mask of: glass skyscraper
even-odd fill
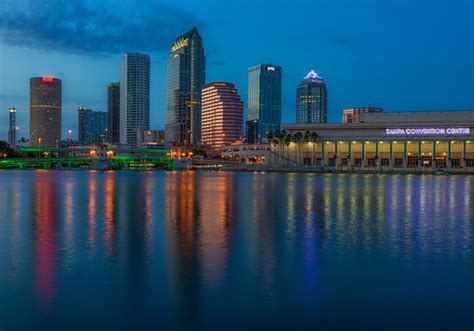
[[[136,53],[127,53],[122,57],[120,75],[120,143],[128,145],[133,148],[141,147],[142,132],[149,129],[150,115],[150,59],[149,55]]]
[[[171,48],[171,52],[168,59],[167,78],[168,83],[167,98],[167,111],[166,140],[176,145],[188,146],[200,144],[201,124],[201,89],[205,82],[205,56],[201,37],[195,27],[177,38]]]
[[[266,138],[267,132],[272,132],[280,128],[281,122],[281,67],[269,64],[260,64],[249,68],[248,79],[248,121],[258,120],[258,134],[257,141]]]
[[[327,123],[327,89],[323,79],[312,69],[304,78],[297,89],[296,122],[299,123]]]
[[[103,143],[106,137],[107,119],[107,113],[105,112],[94,111],[82,107],[78,107],[78,139],[80,143],[89,144],[96,144]]]

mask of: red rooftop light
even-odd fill
[[[42,76],[42,81],[45,82],[53,82],[53,77],[45,76],[43,78]]]

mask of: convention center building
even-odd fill
[[[288,136],[273,139],[270,145],[271,158],[273,163],[326,167],[344,170],[365,168],[394,169],[454,169],[458,172],[474,172],[474,111],[463,111],[398,112],[368,112],[360,114],[359,123],[326,124],[283,124],[282,129]]]

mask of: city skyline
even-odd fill
[[[242,94],[247,119],[247,68],[257,63],[277,63],[283,67],[282,110],[282,123],[294,122],[295,115],[295,88],[306,72],[312,67],[326,79],[330,94],[328,122],[339,122],[342,108],[373,105],[383,107],[386,111],[409,110],[474,109],[473,44],[460,42],[474,36],[472,2],[459,2],[453,7],[446,0],[429,5],[418,2],[409,4],[401,2],[395,9],[388,3],[362,3],[359,10],[342,1],[334,4],[300,2],[283,10],[277,6],[270,8],[257,0],[254,11],[248,11],[249,5],[241,3],[235,11],[248,14],[247,27],[236,21],[238,30],[231,24],[221,24],[228,18],[225,4],[217,6],[211,14],[202,15],[201,21],[195,19],[203,13],[195,4],[180,1],[173,6],[172,17],[180,17],[175,28],[168,28],[150,47],[139,38],[135,41],[117,40],[114,47],[93,49],[78,46],[81,37],[95,38],[89,35],[71,38],[70,44],[61,44],[60,38],[53,43],[47,36],[28,35],[29,43],[21,43],[18,38],[24,30],[16,25],[5,26],[13,18],[21,14],[12,1],[13,10],[0,16],[0,25],[6,28],[1,37],[1,70],[3,74],[0,83],[0,139],[6,139],[8,127],[8,109],[14,106],[17,110],[18,137],[28,136],[28,79],[35,76],[51,75],[62,80],[64,90],[63,115],[63,137],[66,130],[76,127],[75,110],[77,104],[86,104],[94,109],[105,111],[107,107],[106,83],[118,80],[118,64],[121,54],[130,51],[149,52],[152,59],[150,129],[164,128],[166,113],[166,50],[179,33],[197,25],[208,49],[208,81],[221,80],[234,82]],[[310,22],[321,28],[319,36],[301,35],[298,24],[308,25],[301,17],[308,11],[318,11],[317,19]],[[285,29],[278,22],[262,27],[255,18],[263,13],[272,14],[276,22],[287,15],[290,24],[285,24]],[[333,23],[328,20],[327,15],[339,9],[341,19]],[[114,15],[125,8],[123,3],[110,7],[109,12]],[[52,5],[31,14],[46,17]],[[383,24],[379,32],[367,29],[377,22]],[[141,25],[160,23],[144,19]],[[404,25],[399,25],[400,14],[405,16]],[[98,9],[88,3],[84,4],[93,12]],[[10,58],[15,58],[15,65],[9,65]],[[31,22],[32,17],[26,16],[24,22]],[[441,18],[444,28],[436,24]],[[445,79],[451,76],[457,77],[455,81]],[[145,2],[144,9],[153,4]],[[209,16],[218,17],[214,23]],[[48,27],[56,24],[49,20]],[[81,86],[86,79],[88,84]]]

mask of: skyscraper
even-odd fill
[[[150,59],[149,55],[136,53],[128,53],[122,56],[120,78],[120,143],[130,145],[133,149],[141,145],[142,133],[145,130],[149,129],[150,113]]]
[[[237,140],[242,136],[243,116],[243,104],[233,83],[219,82],[213,82],[203,86],[202,91],[202,120],[201,141],[203,145],[207,145],[212,149],[218,149],[224,145],[230,144]]]
[[[87,144],[96,144],[103,143],[105,139],[106,134],[107,122],[107,113],[105,112],[94,111],[78,106],[78,139],[80,143]]]
[[[297,89],[296,121],[298,123],[327,123],[327,89],[323,79],[312,69],[303,79]]]
[[[62,81],[52,77],[35,77],[30,79],[30,143],[32,146],[49,147],[56,147],[61,139],[61,124],[62,102]]]
[[[205,59],[204,50],[202,46],[202,39],[195,27],[177,38],[171,48],[171,52],[168,59],[167,78],[168,82],[167,101],[167,112],[166,139],[171,142],[177,145],[200,145],[201,123],[201,91],[202,87],[205,82]]]
[[[13,107],[9,109],[9,120],[8,139],[8,144],[12,147],[16,146],[16,108]]]
[[[120,83],[111,83],[107,85],[108,93],[108,119],[107,142],[114,144],[120,143]]]
[[[265,139],[267,132],[273,131],[280,128],[281,120],[281,67],[269,64],[260,64],[249,68],[248,76],[248,121],[258,120],[258,140]]]

